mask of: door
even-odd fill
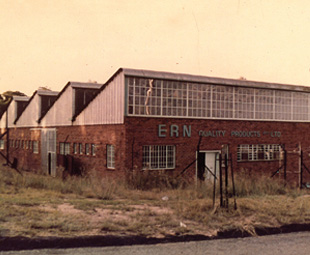
[[[209,180],[214,180],[214,176],[218,176],[219,170],[219,152],[206,152],[205,155],[205,167],[207,168],[206,171],[206,179]]]
[[[203,151],[205,152],[200,152],[198,153],[197,164],[197,172],[196,176],[198,180],[205,181],[214,181],[214,176],[218,177],[219,171],[219,158],[220,152],[218,151]]]
[[[43,171],[47,174],[52,176],[56,176],[56,129],[42,129],[41,132],[41,149],[42,167]]]

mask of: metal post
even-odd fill
[[[132,153],[131,151],[132,155],[132,159],[131,162],[132,160],[131,169],[133,172],[134,168],[134,148],[135,138],[134,136],[132,143]]]
[[[300,189],[304,188],[303,187],[303,152],[301,149],[300,154]]]
[[[220,170],[219,174],[220,190],[220,207],[223,207],[223,193],[222,178],[222,156],[220,153],[220,167],[219,171]]]
[[[286,184],[287,178],[287,152],[284,147],[284,160],[283,164],[284,168],[284,180]]]
[[[225,154],[225,201],[226,199],[225,205],[228,210],[229,203],[228,205],[229,202],[228,199],[228,169],[227,158],[227,154]]]
[[[215,169],[214,176],[213,191],[213,209],[215,205],[215,201],[216,189],[216,166]],[[217,156],[215,165],[217,165],[217,162],[219,159]]]
[[[299,187],[301,190],[302,186],[302,154],[301,147],[301,143],[299,143],[299,152],[298,150],[299,158]]]
[[[234,178],[234,174],[232,164],[232,160],[230,165],[231,167],[231,173],[232,183],[233,189],[234,205],[234,210],[237,210],[236,196],[235,185]],[[230,158],[231,160],[231,157]]]
[[[10,148],[9,145],[10,147],[9,140],[9,134],[8,119],[8,110],[7,108],[6,115],[6,127],[7,135],[6,133],[7,138],[7,142],[6,149],[7,150],[6,157],[7,161],[6,159],[6,164],[9,165],[9,152]]]

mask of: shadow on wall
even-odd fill
[[[76,158],[71,155],[62,155],[58,154],[57,157],[57,167],[61,167],[64,169],[63,173],[63,177],[70,175],[82,176],[85,175],[85,168],[81,161],[77,158]]]

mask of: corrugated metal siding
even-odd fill
[[[62,126],[71,125],[72,113],[73,96],[72,87],[68,86],[66,90],[64,92],[50,109],[41,121],[41,125],[44,127],[57,126]]]
[[[124,122],[125,86],[123,73],[121,73],[115,77],[94,99],[77,117],[73,125],[86,125],[109,124],[120,124]]]
[[[4,112],[0,120],[0,129],[2,129],[2,130],[6,128],[6,113],[7,115],[6,111],[5,114]]]
[[[56,129],[42,129],[41,132],[41,159],[42,169],[44,173],[49,174],[53,176],[56,176]]]
[[[8,112],[8,127],[10,128],[15,127],[14,120],[15,122],[16,116],[16,111],[17,105],[16,101],[13,100],[10,104],[7,110]]]
[[[30,103],[17,121],[16,126],[21,127],[36,127],[39,125],[37,121],[39,116],[40,104],[40,98],[38,94],[36,94]]]

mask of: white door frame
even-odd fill
[[[198,180],[198,151],[196,151],[196,170],[195,175],[196,183],[197,185]],[[199,152],[200,153],[217,153],[219,155],[221,154],[221,150],[202,150],[200,151]],[[215,169],[215,171],[217,170],[221,170],[219,169]],[[220,162],[219,163],[220,165]]]

